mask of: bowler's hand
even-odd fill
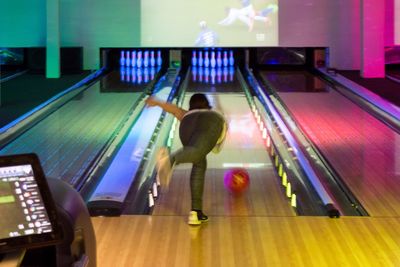
[[[148,97],[145,101],[146,105],[149,107],[157,106],[159,102],[160,101],[158,101],[153,97],[152,96]]]

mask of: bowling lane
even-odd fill
[[[0,154],[34,153],[38,154],[47,177],[59,178],[75,186],[79,182],[80,178],[91,165],[108,141],[116,134],[118,129],[122,126],[130,112],[135,108],[135,104],[142,95],[147,83],[135,84],[121,81],[121,73],[114,71],[105,76],[37,124],[0,150]]]
[[[223,78],[219,84],[218,80],[213,84],[209,78],[209,84],[197,79],[190,81],[185,97],[183,107],[187,109],[190,96],[196,92],[206,92],[214,108],[224,113],[229,124],[229,129],[223,150],[218,154],[209,153],[208,158],[208,168],[206,174],[203,208],[206,214],[212,216],[295,216],[295,213],[284,195],[268,154],[265,150],[260,132],[252,114],[241,86],[234,72],[232,80],[228,80],[224,83]],[[155,204],[153,215],[170,215],[187,216],[190,209],[190,199],[189,180],[191,164],[182,164],[175,168],[171,183],[168,188],[161,187],[161,193]],[[250,173],[250,185],[247,191],[240,197],[234,197],[226,190],[223,184],[224,171],[233,167],[245,167]],[[181,145],[178,135],[175,134],[172,150],[178,149]]]
[[[307,72],[269,72],[265,71],[260,73],[264,80],[273,86],[277,94],[302,130],[315,145],[347,185],[371,216],[400,216],[400,185],[399,181],[400,175],[400,135],[336,91],[323,81]]]
[[[400,68],[396,68],[398,69],[390,69],[386,71],[386,77],[387,77],[399,83],[400,83]]]
[[[9,77],[9,80],[3,77],[0,81],[0,131],[10,123],[33,110],[33,109],[42,104],[64,91],[90,76],[90,71],[85,71],[79,74],[64,75],[57,79],[46,79],[45,75],[41,74],[32,74],[26,71],[18,73],[15,73]]]

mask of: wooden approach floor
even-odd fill
[[[186,216],[162,216],[132,215],[112,218],[102,217],[92,218],[97,238],[98,267],[121,266],[234,266],[242,267],[247,266],[357,266],[400,266],[400,219],[385,217],[342,217],[338,219],[332,219],[324,217],[287,217],[239,216],[235,217],[221,216],[211,216],[209,222],[199,227],[191,227],[186,224]]]

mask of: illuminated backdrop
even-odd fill
[[[278,0],[222,0],[218,1],[212,0],[173,0],[169,1],[151,0],[141,1],[141,46],[146,47],[157,47],[161,46],[165,47],[222,46],[226,47],[259,46],[278,46]]]

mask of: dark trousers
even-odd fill
[[[172,163],[178,164],[183,163],[191,163],[193,164],[190,177],[190,183],[192,203],[192,210],[202,210],[202,199],[204,187],[204,181],[207,164],[206,156],[214,147],[222,132],[224,121],[223,116],[214,111],[208,110],[202,110],[187,114],[182,120],[179,129],[179,134],[183,147],[171,154]]]

